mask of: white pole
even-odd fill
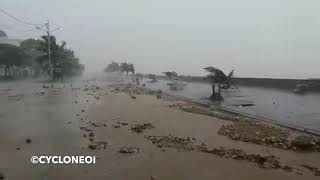
[[[49,63],[48,61],[49,69],[49,75],[52,79],[52,71],[51,56],[51,42],[50,31],[50,27],[49,20],[48,20],[46,25],[47,29],[48,46],[48,57]]]
[[[51,60],[51,32],[53,32],[57,30],[61,30],[63,28],[59,27],[55,29],[51,30],[50,29],[50,23],[48,19],[46,24],[45,22],[46,29],[42,29],[40,26],[36,26],[36,28],[43,31],[47,33],[48,43],[48,60],[49,72],[49,76],[54,77],[52,76],[53,72],[53,66]]]

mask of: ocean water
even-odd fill
[[[268,119],[274,120],[278,123],[300,128],[315,132],[320,134],[320,93],[307,93],[302,95],[293,93],[293,91],[273,88],[250,87],[244,86],[240,86],[235,89],[226,90],[222,92],[224,100],[220,105],[227,108],[250,114]],[[199,100],[211,103],[208,99],[212,92],[210,84],[193,82],[188,82],[183,90],[177,91],[171,91],[167,85],[165,80],[161,80],[156,83],[146,83],[147,87],[154,89],[160,89],[164,92],[169,94],[182,96]],[[246,104],[248,103],[254,103],[254,106],[241,106],[241,104]]]

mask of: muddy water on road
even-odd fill
[[[32,165],[30,161],[31,156],[38,155],[42,155],[69,154],[79,149],[79,129],[75,114],[76,108],[73,103],[74,95],[68,83],[64,84],[59,83],[55,84],[53,88],[41,88],[44,83],[28,82],[13,82],[0,85],[0,138],[0,171],[7,177],[11,179],[22,179],[26,176],[26,179],[45,179],[50,172],[55,171],[54,165]],[[25,143],[26,138],[29,138],[33,141],[29,144]],[[20,151],[15,149],[20,147]]]
[[[82,87],[77,90],[73,90],[70,84],[54,84],[53,88],[42,88],[43,83],[14,83],[0,86],[0,124],[0,171],[9,179],[27,179],[42,180],[71,179],[109,179],[134,180],[149,179],[154,176],[158,179],[192,180],[197,179],[207,180],[212,179],[281,179],[318,179],[308,171],[303,172],[302,176],[277,170],[264,170],[250,163],[220,158],[214,155],[197,152],[178,152],[174,149],[167,148],[163,151],[147,140],[143,135],[170,135],[184,137],[193,137],[200,141],[205,142],[212,147],[242,148],[245,152],[268,155],[273,154],[281,158],[281,161],[290,165],[309,164],[319,167],[319,153],[313,153],[301,154],[247,143],[230,141],[227,137],[217,135],[218,128],[230,122],[202,115],[189,113],[167,107],[171,102],[160,100],[153,96],[138,95],[134,100],[128,94],[120,93],[111,93],[99,82],[90,82],[91,85],[95,83],[101,87],[97,92],[85,91],[84,84],[76,82],[72,87]],[[93,165],[32,165],[29,160],[32,155],[97,155],[97,163]],[[90,128],[94,134],[94,142],[107,142],[107,149],[89,150],[88,145],[93,142],[89,140],[89,132],[80,129],[79,127]],[[130,131],[131,126],[138,123],[151,123],[156,127],[139,134]],[[124,146],[132,146],[140,148],[140,152],[131,154],[121,154],[117,151]],[[122,125],[118,128],[113,127],[119,122],[125,122],[129,125]],[[31,138],[32,143],[28,144],[24,143],[26,138]],[[92,122],[105,126],[93,126]],[[15,150],[18,146],[22,150]]]
[[[136,95],[136,99],[131,99],[128,94],[119,93],[106,96],[101,103],[95,105],[90,109],[88,121],[107,124],[107,127],[100,127],[94,128],[95,140],[108,142],[108,146],[107,150],[97,151],[98,156],[103,157],[98,161],[99,166],[83,176],[81,179],[87,179],[83,177],[95,177],[95,179],[117,179],[130,180],[149,179],[154,176],[158,179],[192,180],[197,179],[207,180],[212,179],[275,179],[283,179],[287,178],[294,179],[317,179],[317,177],[309,176],[308,172],[304,172],[304,177],[291,173],[275,170],[267,170],[261,169],[250,163],[223,159],[216,156],[199,152],[179,152],[174,149],[167,148],[163,151],[147,140],[144,136],[162,136],[171,135],[181,137],[192,137],[196,138],[198,142],[205,142],[211,147],[216,147],[239,148],[248,153],[269,155],[276,154],[283,162],[291,165],[304,164],[305,163],[318,164],[319,154],[302,154],[246,143],[232,141],[225,137],[217,134],[218,129],[223,125],[231,122],[201,115],[188,113],[176,109],[168,108],[169,102],[158,100],[153,96]],[[145,123],[150,123],[155,127],[140,134],[135,133],[130,130],[133,124],[142,124]],[[116,152],[123,146],[130,146],[140,148],[140,153],[128,154],[120,154]],[[115,129],[113,126],[118,124],[124,122],[129,124]]]

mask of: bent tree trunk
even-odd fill
[[[212,94],[210,98],[214,100],[215,99],[216,99],[215,86],[216,85],[212,84]]]
[[[215,86],[216,85],[212,84],[212,94],[210,98],[211,99],[215,101],[219,101],[219,102],[224,99],[223,98],[221,95],[220,90],[221,92],[220,88],[220,84],[217,85],[218,89],[218,93],[217,91],[216,93]]]

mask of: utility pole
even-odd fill
[[[45,25],[46,25],[47,34],[48,48],[48,61],[49,71],[49,75],[52,79],[52,71],[51,56],[51,49],[50,45],[51,43],[50,30],[50,26],[49,19]]]
[[[49,74],[50,78],[52,78],[53,68],[52,62],[51,59],[51,33],[57,30],[61,30],[63,28],[59,27],[52,30],[50,30],[50,23],[48,19],[47,22],[45,24],[46,29],[41,28],[41,27],[36,26],[36,28],[45,32],[46,32],[47,36],[48,46],[48,62]]]

